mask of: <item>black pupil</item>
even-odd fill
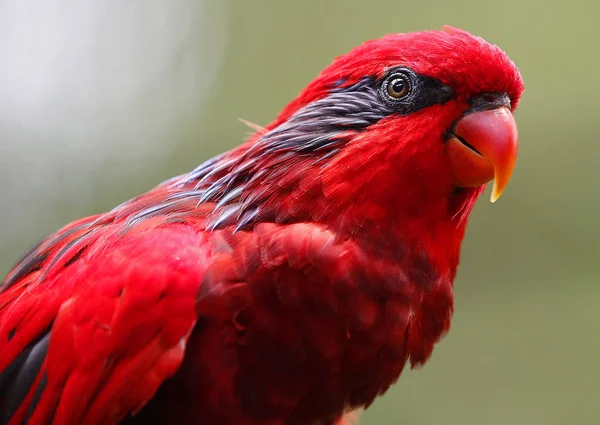
[[[399,78],[392,81],[392,91],[399,94],[403,92],[404,91],[405,83],[403,79]]]

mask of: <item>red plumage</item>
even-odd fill
[[[500,165],[473,141],[465,141],[453,130],[457,121],[473,111],[515,108],[524,87],[517,68],[500,49],[461,30],[446,28],[441,31],[391,35],[367,43],[336,59],[268,126],[239,147],[104,214],[75,221],[32,248],[6,277],[0,293],[0,424],[96,425],[185,423],[230,425],[341,424],[346,413],[368,405],[394,383],[408,360],[414,366],[425,363],[438,339],[449,329],[453,305],[452,287],[468,215],[484,186],[456,187],[456,168],[444,145],[450,136],[464,143],[466,154],[487,157],[491,163],[465,162],[477,172],[493,165],[498,180]]]

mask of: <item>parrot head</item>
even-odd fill
[[[262,221],[288,222],[301,221],[323,222],[349,235],[370,227],[381,235],[391,229],[400,228],[405,239],[411,222],[420,219],[413,240],[421,240],[424,230],[436,234],[439,223],[449,223],[451,228],[458,229],[456,240],[462,239],[462,228],[476,200],[488,182],[494,180],[492,202],[499,198],[509,181],[517,156],[517,129],[513,114],[524,88],[518,69],[501,49],[465,31],[449,27],[439,30],[389,35],[365,43],[338,57],[286,106],[271,124],[256,133],[248,142],[221,159],[219,167],[200,167],[190,178],[212,181],[203,199],[216,201],[217,207],[213,228],[235,224],[240,228]]]
[[[347,155],[362,158],[384,151],[391,166],[406,167],[408,162],[419,162],[421,166],[409,167],[424,184],[430,184],[432,180],[459,188],[477,188],[494,179],[492,202],[498,199],[506,187],[516,162],[517,150],[517,129],[513,116],[524,88],[519,70],[500,48],[462,30],[446,26],[442,30],[390,35],[364,43],[334,61],[282,112],[272,126],[285,122],[300,109],[316,101],[323,105],[323,115],[332,121],[339,116],[338,127],[359,132],[348,145]]]

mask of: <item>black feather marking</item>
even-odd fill
[[[445,85],[438,80],[427,76],[418,74],[408,68],[400,66],[388,70],[380,79],[372,76],[362,78],[359,82],[354,85],[343,87],[335,87],[330,91],[335,93],[352,92],[359,90],[363,90],[369,92],[375,91],[379,92],[381,101],[386,104],[392,109],[392,113],[397,113],[400,115],[407,115],[429,106],[436,104],[442,104],[448,101],[454,97],[454,92],[451,87]],[[397,73],[401,73],[409,79],[412,88],[409,95],[399,100],[390,100],[386,95],[384,91],[386,87],[386,78]]]
[[[406,115],[428,106],[448,101],[453,95],[452,90],[437,80],[418,74],[407,68],[398,67],[387,71],[382,77],[368,76],[353,84],[345,85],[348,81],[341,79],[333,84],[328,95],[306,105],[298,110],[284,122],[264,135],[244,152],[236,153],[229,152],[202,164],[194,171],[173,184],[182,187],[193,182],[196,192],[185,196],[198,198],[198,205],[209,202],[217,204],[210,217],[207,229],[212,230],[234,225],[236,230],[248,229],[258,221],[286,221],[285,212],[276,211],[278,201],[272,197],[277,196],[278,180],[286,180],[286,190],[293,190],[294,178],[286,173],[293,172],[298,173],[297,182],[302,181],[302,172],[292,171],[292,166],[300,162],[309,167],[320,167],[341,151],[353,133],[358,133],[390,115]],[[410,80],[411,93],[398,101],[388,98],[385,88],[391,75],[400,72]]]
[[[38,341],[30,345],[30,349],[28,354],[17,372],[15,379],[11,380],[11,384],[7,391],[2,393],[2,404],[1,408],[2,414],[0,418],[0,425],[4,425],[8,423],[10,419],[19,407],[30,390],[39,373],[46,356],[50,337],[49,331],[45,336]]]
[[[351,85],[340,87],[348,81],[345,79],[341,79],[337,80],[333,87],[330,91],[334,93],[339,92],[353,92],[361,90],[365,90],[373,86],[376,81],[376,77],[367,76],[360,79],[357,83]]]
[[[5,281],[0,288],[0,292],[6,290],[27,275],[41,269],[48,256],[49,252],[37,253],[34,251],[39,248],[40,244],[38,244],[22,258],[22,262],[17,265],[10,275]]]
[[[318,167],[341,150],[341,146],[347,141],[348,137],[341,137],[342,133],[357,132],[371,125],[391,113],[393,109],[381,101],[379,92],[364,80],[354,86],[355,90],[351,90],[347,87],[342,91],[335,92],[300,109],[281,125],[267,133],[254,145],[234,162],[231,159],[209,171],[205,168],[201,178],[205,183],[198,183],[199,203],[212,202],[217,204],[208,227],[209,231],[235,224],[237,230],[248,228],[260,220],[278,220],[279,215],[267,208],[259,207],[267,202],[272,193],[269,187],[278,184],[279,179],[285,178],[290,167],[303,158],[310,158],[309,164]],[[189,175],[182,183],[189,182]]]
[[[222,208],[219,214],[211,221],[207,227],[207,230],[211,231],[221,227],[227,226],[235,224],[236,215],[240,213],[242,207],[238,204],[234,204],[232,205],[228,205]]]
[[[199,165],[199,166],[186,176],[187,181],[193,181],[200,180],[209,173],[215,169],[218,163],[222,160],[226,153],[223,153],[212,158]],[[178,181],[174,181],[175,184],[178,184]]]
[[[40,400],[41,400],[42,395],[47,383],[47,376],[45,371],[44,371],[37,386],[31,402],[24,420],[23,425],[27,425]]]
[[[67,260],[63,266],[63,268],[66,268],[75,263],[85,252],[89,247],[89,245],[83,245],[83,246],[79,248],[77,252],[69,259]]]
[[[199,185],[206,181],[211,177],[218,173],[227,169],[236,163],[236,159],[231,159],[217,165],[213,168],[202,169],[202,173],[195,177],[194,173],[187,176],[186,179],[188,182],[197,180]]]
[[[153,205],[142,210],[130,218],[130,220],[149,218],[159,215],[163,214],[167,210],[176,205],[180,203],[182,199],[177,199],[165,202],[155,205]]]
[[[1,290],[3,290],[11,286],[23,276],[30,272],[39,262],[37,259],[33,259],[30,257],[34,257],[36,252],[45,241],[45,238],[40,240],[29,249],[23,256],[19,262],[12,267],[13,270],[11,275],[3,282]],[[22,261],[25,259],[26,261]]]
[[[199,201],[198,199],[199,204],[207,202],[218,197],[218,194],[222,191],[222,187],[220,185],[216,184],[212,184],[209,188],[201,192],[200,193]]]
[[[235,232],[243,230],[246,230],[251,227],[251,224],[260,221],[260,208],[258,207],[251,210],[247,210],[243,212],[238,220],[236,225]]]
[[[31,248],[20,260],[0,287],[0,292],[3,292],[28,275],[43,268],[53,248],[57,247],[63,241],[70,236],[77,232],[93,226],[96,222],[85,222],[65,232],[51,235],[43,239]],[[53,260],[57,260],[59,256],[57,255]]]
[[[48,273],[52,268],[68,251],[74,247],[79,244],[84,244],[85,241],[90,235],[93,231],[93,228],[81,236],[69,242],[59,250],[57,254],[54,256],[50,262],[45,268],[39,279],[40,282],[43,282],[46,278]],[[82,247],[85,248],[85,245]]]
[[[66,231],[62,233],[52,235],[48,239],[49,247],[45,247],[47,251],[51,251],[50,247],[55,247],[68,238],[74,234],[78,232],[89,228],[93,226],[96,222],[85,222]]]
[[[22,351],[0,374],[0,404],[5,397],[4,395],[7,388],[10,384],[15,375],[21,368],[23,364],[29,355],[33,347],[33,343],[22,350]]]
[[[230,190],[220,199],[215,208],[221,208],[226,205],[237,199],[239,199],[242,194],[244,187],[240,186]]]
[[[334,156],[338,153],[339,153],[339,149],[332,149],[334,150],[329,150],[326,154],[320,157],[315,163],[316,164],[327,161],[330,158]]]
[[[183,191],[174,193],[168,196],[165,200],[167,202],[175,200],[187,200],[191,199],[198,198],[200,195],[199,191],[195,190],[189,190],[187,191]]]
[[[382,100],[396,111],[399,115],[407,115],[436,104],[443,104],[453,98],[455,94],[453,90],[450,86],[445,85],[439,80],[423,75],[418,74],[411,70],[402,66],[393,68],[387,71],[380,81],[379,89]],[[401,75],[409,80],[409,91],[408,95],[398,99],[392,98],[386,94],[388,85],[397,75]]]

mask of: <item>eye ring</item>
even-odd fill
[[[409,95],[411,87],[409,77],[403,73],[394,73],[387,78],[384,87],[384,92],[391,100],[396,101],[401,99]]]

